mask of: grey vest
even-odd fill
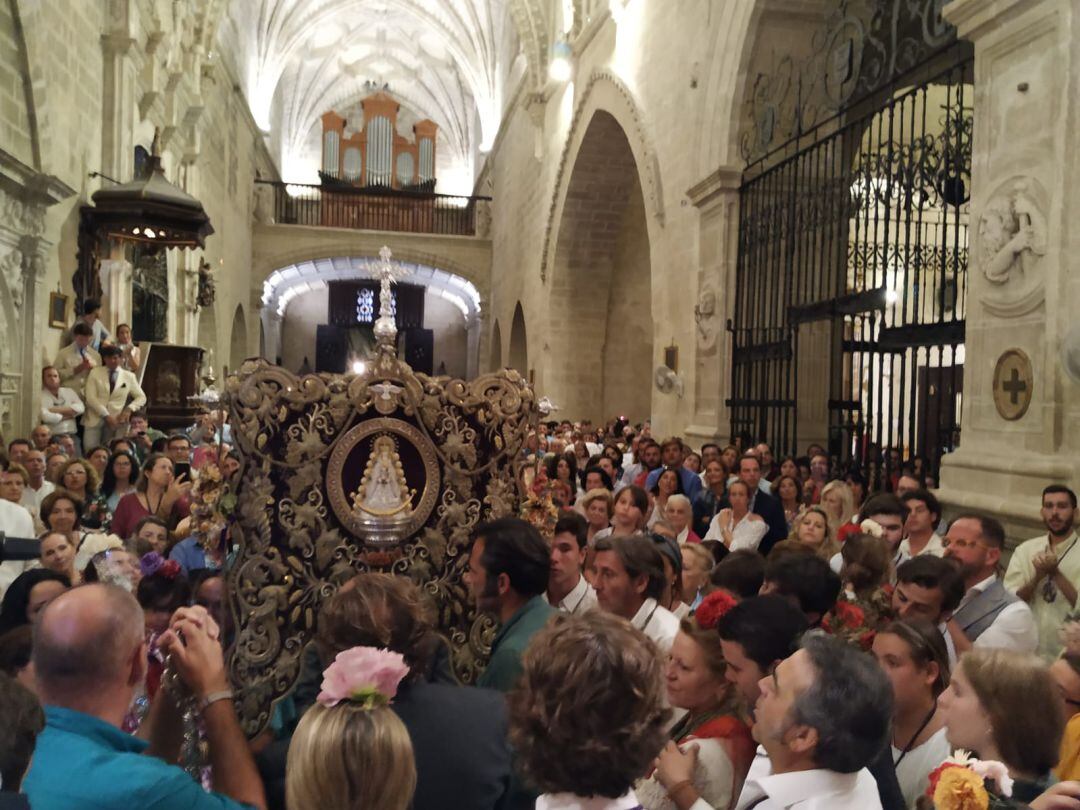
[[[1004,588],[1000,579],[996,579],[991,585],[956,611],[953,617],[963,630],[968,639],[973,642],[987,629],[992,625],[1003,609],[1020,600]]]

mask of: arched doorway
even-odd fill
[[[612,114],[598,109],[586,129],[568,182],[552,267],[549,327],[551,351],[545,389],[567,417],[600,420],[618,412],[636,420],[648,417],[651,411],[653,336],[650,245],[646,209],[634,153],[621,125]]]
[[[234,314],[231,336],[230,353],[230,371],[237,370],[248,355],[247,345],[246,321],[242,305],[238,304]]]
[[[528,355],[526,326],[521,303],[518,301],[514,313],[511,328],[508,361],[508,365],[521,373],[523,377],[528,377]]]
[[[491,350],[491,370],[498,370],[503,367],[502,356],[502,345],[501,328],[497,319],[494,325],[492,337]]]

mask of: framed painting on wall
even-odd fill
[[[49,323],[50,327],[62,329],[68,327],[67,310],[68,296],[58,292],[50,293],[49,306]]]

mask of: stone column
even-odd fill
[[[486,313],[476,313],[466,319],[467,343],[467,354],[466,379],[472,379],[479,375],[483,365],[482,360],[481,348],[483,341],[483,337],[486,332]]]
[[[974,141],[961,448],[943,460],[940,496],[949,509],[983,509],[1004,519],[1011,537],[1021,539],[1042,529],[1038,513],[1042,487],[1056,481],[1076,487],[1080,462],[1080,387],[1062,369],[1062,344],[1080,306],[1080,278],[1073,269],[1080,244],[1080,233],[1070,222],[1080,206],[1080,165],[1072,158],[1080,148],[1080,130],[1073,124],[1080,107],[1076,76],[1080,63],[1080,39],[1075,34],[1080,8],[1073,0],[952,0],[944,14],[975,47]]]
[[[130,180],[133,171],[132,123],[135,119],[136,102],[135,89],[136,70],[128,55],[134,44],[132,11],[129,0],[110,0],[107,32],[102,35],[103,63],[102,126],[102,160],[100,172],[120,182]]]
[[[738,255],[739,191],[743,172],[737,167],[722,167],[686,192],[700,213],[699,264],[697,299],[693,309],[696,326],[696,343],[694,351],[694,385],[691,393],[693,414],[685,433],[688,441],[696,446],[709,441],[727,442],[730,435],[730,412],[725,402],[730,394],[731,374],[731,340],[726,325],[732,311]]]
[[[263,324],[265,337],[265,357],[269,363],[276,363],[281,351],[281,334],[283,317],[279,315],[273,306],[262,306],[260,316]]]

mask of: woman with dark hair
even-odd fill
[[[634,485],[629,485],[620,490],[614,499],[611,527],[597,532],[590,540],[590,546],[603,537],[610,537],[628,536],[642,531],[645,526],[645,517],[648,511],[649,503],[648,495],[643,489]]]
[[[632,785],[648,770],[665,743],[665,725],[671,713],[665,706],[660,652],[654,643],[626,621],[607,612],[594,610],[580,616],[560,614],[535,636],[523,656],[523,673],[509,699],[511,741],[526,779],[545,794],[536,803],[538,807],[587,807],[597,810],[639,807]],[[551,800],[558,793],[557,805]]]
[[[1030,802],[1046,790],[1052,777],[1051,772],[1058,760],[1065,722],[1060,709],[1060,699],[1046,663],[1036,656],[1003,649],[974,648],[962,655],[952,674],[951,683],[938,700],[944,718],[947,738],[951,747],[972,751],[978,759],[1002,761],[1013,781],[1012,800]]]
[[[126,495],[135,491],[135,483],[138,473],[138,463],[133,453],[125,450],[120,450],[113,453],[106,468],[100,490],[101,494],[106,498],[106,504],[111,514],[115,512],[121,498]]]
[[[673,494],[685,494],[678,469],[668,468],[663,470],[650,491],[652,504],[652,510],[647,523],[647,528],[651,529],[653,525],[664,517],[668,499]]]
[[[77,550],[82,540],[83,535],[80,519],[83,509],[83,503],[78,497],[64,489],[58,488],[51,493],[43,500],[40,510],[40,514],[42,521],[49,532],[61,533],[67,536],[73,548]]]
[[[178,563],[165,560],[154,551],[140,560],[140,571],[142,575],[135,592],[139,605],[143,608],[148,655],[148,668],[146,676],[146,692],[150,701],[156,695],[164,669],[164,657],[158,647],[159,638],[168,629],[170,618],[176,610],[189,604],[191,595],[189,584]]]
[[[0,607],[0,635],[22,625],[31,624],[50,601],[71,587],[71,582],[66,576],[47,569],[38,568],[23,572],[12,583],[5,592]]]
[[[713,459],[706,463],[703,481],[704,485],[693,501],[694,525],[694,532],[700,537],[704,538],[714,517],[727,505],[727,487],[728,473],[723,461],[719,459]]]
[[[772,483],[772,493],[781,503],[789,532],[804,507],[802,496],[802,488],[797,479],[790,475],[782,474]]]
[[[5,633],[0,636],[0,672],[16,680],[24,686],[32,690],[34,689],[34,679],[33,668],[31,664],[33,631],[31,624],[23,624]]]
[[[96,467],[85,459],[78,458],[69,460],[61,474],[61,486],[81,501],[80,525],[88,529],[103,529],[108,532],[111,515],[108,509],[105,497],[99,492],[100,478]]]
[[[561,505],[566,508],[573,504],[577,496],[577,465],[575,455],[571,452],[549,455],[545,461],[545,469],[548,479],[561,494]]]
[[[612,490],[613,486],[611,479],[607,472],[599,466],[588,466],[581,475],[582,485],[583,489],[579,491],[578,502],[580,502],[582,497],[589,492],[598,489]]]
[[[922,618],[888,623],[874,638],[872,652],[892,685],[894,700],[892,732],[892,756],[898,781],[906,803],[910,808],[926,791],[930,773],[951,753],[946,738],[944,713],[938,709],[937,699],[949,684],[950,678],[948,654],[942,634],[932,623]]]
[[[135,491],[122,497],[113,516],[112,532],[123,538],[129,537],[140,519],[148,515],[154,515],[164,520],[172,527],[181,516],[177,510],[181,499],[190,491],[191,483],[185,480],[185,476],[174,477],[173,462],[164,453],[152,453],[143,464]]]

